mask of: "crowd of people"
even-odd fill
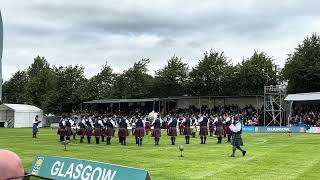
[[[292,114],[289,118],[289,124],[296,126],[318,127],[320,127],[320,105],[318,104],[310,104],[306,105],[298,105],[294,107],[293,108]]]

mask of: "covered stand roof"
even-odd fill
[[[288,101],[305,101],[320,100],[320,92],[313,92],[311,93],[304,93],[294,94],[290,94],[283,100]]]
[[[85,102],[83,103],[90,104],[98,104],[115,103],[128,103],[133,102],[131,103],[138,102],[150,102],[162,100],[159,98],[148,98],[146,99],[110,99],[94,100]]]
[[[99,104],[118,103],[134,103],[149,102],[165,100],[173,100],[184,99],[203,98],[229,98],[248,97],[264,97],[260,95],[254,95],[250,96],[250,95],[248,96],[176,96],[164,98],[153,98],[135,99],[109,99],[95,100],[84,102],[86,104]]]
[[[0,105],[0,110],[7,110],[11,109],[16,111],[17,112],[42,112],[42,110],[41,109],[31,105],[21,104],[4,104]]]

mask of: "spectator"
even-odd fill
[[[1,150],[0,148],[0,180],[13,179],[22,179],[22,178],[24,175],[24,170],[21,159],[20,159],[18,155],[13,152],[6,150]]]

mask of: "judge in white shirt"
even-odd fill
[[[235,116],[234,119],[234,121],[232,125],[230,125],[230,129],[233,133],[232,134],[232,143],[231,141],[232,147],[232,153],[231,157],[235,157],[236,148],[237,149],[241,151],[243,156],[245,156],[246,152],[247,151],[240,147],[243,146],[243,142],[241,137],[242,129],[242,125],[240,121],[238,116]]]
[[[39,121],[38,116],[37,114],[35,118],[33,121],[33,126],[32,130],[33,134],[33,138],[37,138],[36,135],[38,131],[38,126],[41,121]]]

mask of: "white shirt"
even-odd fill
[[[65,126],[66,124],[66,120],[64,119],[62,119],[62,125]]]
[[[92,127],[95,127],[93,126],[93,122],[92,118],[89,118],[89,121]]]
[[[98,120],[98,124],[100,124],[103,128],[104,126],[101,120]]]
[[[125,121],[127,125],[127,127],[131,126],[129,124],[129,122],[126,118]],[[143,120],[143,122],[144,122],[144,121]]]
[[[114,128],[115,126],[115,122],[111,119],[110,121],[113,126]]]
[[[69,122],[71,125],[72,126],[74,126],[74,121],[70,119]]]
[[[41,121],[38,120],[37,122],[36,119],[35,120],[34,118],[33,123],[39,123]]]
[[[231,131],[236,132],[242,131],[241,130],[242,127],[241,122],[237,122],[234,128],[230,128]]]
[[[86,126],[86,122],[84,118],[83,118],[81,122]]]
[[[203,121],[203,116],[201,116],[198,120],[199,123]]]

